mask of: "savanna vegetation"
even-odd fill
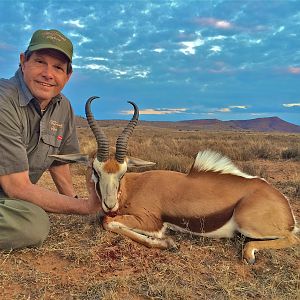
[[[242,235],[230,240],[217,240],[195,237],[188,234],[169,232],[176,241],[178,248],[171,250],[149,249],[126,238],[103,230],[97,216],[74,216],[50,214],[52,226],[49,237],[41,248],[34,248],[8,252],[0,250],[0,299],[82,299],[86,300],[99,299],[164,299],[169,300],[184,299],[300,299],[300,248],[294,248],[258,252],[256,264],[252,266],[246,265],[242,260],[241,255],[245,239]],[[187,172],[190,167],[197,152],[201,150],[212,149],[228,156],[246,173],[263,177],[270,182],[289,198],[296,217],[300,221],[300,134],[221,131],[179,131],[178,129],[137,126],[129,143],[129,154],[147,160],[157,162],[155,168]],[[77,194],[87,196],[84,180],[85,167],[78,165],[71,165]],[[92,134],[88,128],[78,128],[82,152],[89,152],[96,147]],[[122,129],[120,126],[108,126],[103,129],[109,137],[113,147],[116,137]],[[40,185],[56,190],[47,172],[40,181]]]

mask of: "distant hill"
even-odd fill
[[[179,121],[173,122],[151,121],[140,121],[140,124],[146,126],[151,126],[167,128],[172,128],[180,130],[244,130],[265,132],[269,132],[276,131],[281,132],[300,133],[300,126],[287,122],[277,117],[270,117],[266,118],[258,118],[247,120],[237,120],[223,121],[216,119],[202,119]],[[100,120],[96,122],[98,122],[100,126],[106,127],[111,126],[125,126],[128,121],[120,120]],[[88,125],[86,119],[82,117],[76,117],[76,125],[79,127],[87,127]]]

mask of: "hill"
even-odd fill
[[[300,133],[300,126],[287,122],[277,117],[270,117],[266,118],[258,118],[247,120],[237,120],[223,121],[216,119],[201,119],[178,121],[173,122],[163,121],[140,121],[140,124],[146,126],[152,126],[166,128],[174,128],[180,130],[231,130],[238,131],[242,130],[264,132],[270,132],[274,131],[281,132]],[[124,120],[99,120],[98,122],[102,127],[119,126],[124,126],[128,122]],[[82,117],[76,117],[76,123],[78,127],[87,127],[88,125],[86,119]]]

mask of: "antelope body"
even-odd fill
[[[86,113],[89,124],[97,140],[98,148],[97,155],[89,160],[88,180],[93,180],[95,188],[104,212],[103,225],[105,229],[124,235],[148,247],[154,247],[165,249],[175,245],[173,240],[165,235],[166,228],[191,232],[198,235],[216,238],[232,238],[235,232],[239,232],[245,236],[257,240],[248,242],[244,247],[243,256],[249,264],[255,262],[255,252],[262,249],[278,249],[300,244],[300,240],[295,234],[297,230],[295,220],[288,200],[277,190],[264,180],[241,172],[229,159],[213,151],[208,151],[199,152],[188,174],[170,171],[155,170],[138,173],[126,173],[128,167],[153,165],[154,164],[126,156],[127,142],[138,119],[138,108],[134,103],[130,102],[134,107],[135,112],[132,119],[117,140],[115,157],[109,157],[107,139],[101,130],[97,127],[90,109],[91,101],[97,97],[92,97],[86,103]],[[82,160],[84,156],[73,155],[56,157],[61,160],[76,161]]]

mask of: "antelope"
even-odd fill
[[[176,246],[174,240],[166,235],[166,228],[191,233],[202,236],[216,238],[230,238],[237,232],[252,239],[244,245],[243,257],[249,265],[255,263],[255,252],[264,249],[276,249],[285,248],[300,244],[300,239],[296,235],[297,230],[295,218],[287,198],[263,179],[249,175],[239,170],[228,158],[210,150],[206,150],[198,153],[190,170],[187,174],[165,170],[152,170],[139,173],[135,172],[125,173],[130,167],[152,166],[154,163],[126,156],[128,140],[137,124],[139,113],[139,109],[135,103],[128,101],[134,108],[133,117],[117,139],[116,144],[116,151],[114,156],[109,155],[109,145],[107,137],[97,125],[90,108],[91,103],[97,96],[87,99],[85,110],[88,123],[97,141],[97,151],[94,157],[88,158],[86,154],[56,155],[55,159],[71,162],[83,162],[88,165],[87,180],[92,181],[104,213],[102,225],[105,229],[125,236],[148,247],[153,247],[164,249]]]

